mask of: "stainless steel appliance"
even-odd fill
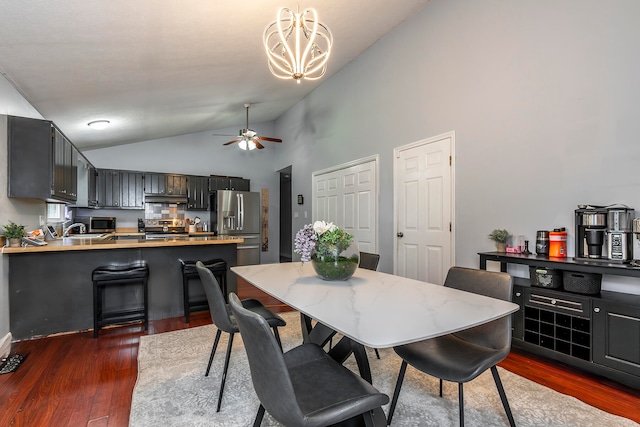
[[[236,236],[244,238],[244,243],[237,244],[237,265],[251,265],[260,263],[261,236],[260,231],[260,193],[228,190],[219,190],[212,193],[210,202],[211,210],[210,224],[212,229],[218,235]]]
[[[603,207],[592,207],[579,208],[575,212],[576,259],[599,259],[603,258],[604,241],[604,234],[606,229],[607,209]]]
[[[634,209],[622,205],[600,206],[587,206],[581,205],[575,212],[575,234],[576,260],[582,260],[612,262],[630,262],[632,255],[632,225]]]
[[[108,233],[116,231],[116,217],[95,217],[93,216],[89,218],[89,233]]]
[[[632,234],[634,210],[628,207],[620,208],[615,207],[608,210],[607,219],[607,228],[606,237],[608,257],[611,260],[625,262],[631,261],[633,253],[632,244]]]
[[[189,237],[188,231],[185,231],[185,226],[183,220],[174,218],[172,219],[146,219],[144,228],[145,232],[145,239],[185,239]]]
[[[633,221],[633,258],[635,264],[640,264],[640,218],[635,218]]]

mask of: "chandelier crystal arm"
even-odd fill
[[[308,42],[304,52],[301,57],[298,52],[298,59],[300,68],[300,72],[303,72],[302,64],[306,63],[307,56],[312,48],[315,48],[315,41],[317,32],[318,24],[318,19],[317,14],[315,10],[310,8],[305,10],[302,14],[297,16],[300,27],[300,29],[297,33],[298,39],[302,35],[307,35],[305,29],[307,29],[305,16],[309,13],[313,14],[312,25],[313,23],[313,28],[308,37]]]

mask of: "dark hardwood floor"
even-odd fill
[[[91,332],[86,332],[56,336],[15,343],[11,352],[28,356],[23,364],[15,373],[0,375],[0,426],[20,426],[37,427],[41,426],[70,427],[81,426],[104,427],[124,427],[128,425],[132,391],[137,377],[137,355],[140,336],[204,325],[211,323],[208,313],[196,313],[191,315],[191,323],[187,325],[182,317],[150,322],[149,331],[145,333],[140,325],[133,325],[106,329],[100,332],[100,339],[94,339]],[[640,423],[640,391],[627,388],[611,381],[582,373],[539,358],[515,351],[501,364],[504,368],[566,394],[574,396],[603,410],[629,418]]]

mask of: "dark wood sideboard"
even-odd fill
[[[532,286],[530,278],[514,277],[514,289],[513,302],[520,306],[520,310],[513,314],[513,328],[512,345],[516,347],[619,382],[640,390],[640,295],[606,291],[591,295],[568,292],[561,288],[554,289]],[[500,263],[500,270],[506,273],[508,264],[517,264],[566,271],[640,278],[640,268],[627,265],[577,261],[572,258],[553,258],[541,256],[493,252],[481,252],[480,257],[480,269],[486,269],[488,261]]]

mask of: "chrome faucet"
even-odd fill
[[[63,237],[68,237],[68,231],[76,227],[79,227],[80,234],[85,234],[86,232],[86,228],[85,224],[81,223],[75,223],[63,229]]]

